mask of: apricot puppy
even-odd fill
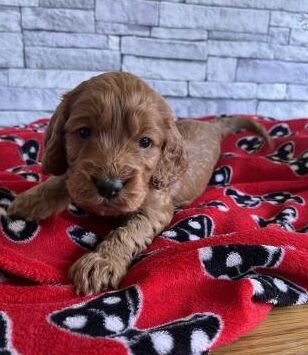
[[[174,115],[165,100],[142,80],[130,73],[110,72],[91,78],[64,95],[62,100],[52,117],[45,136],[45,150],[42,163],[43,170],[52,176],[45,182],[19,195],[9,208],[8,213],[28,219],[44,219],[64,209],[71,200],[83,208],[101,215],[127,215],[126,223],[106,236],[94,252],[89,252],[74,263],[69,271],[69,275],[76,288],[77,294],[89,294],[100,291],[110,286],[116,288],[127,271],[134,257],[144,250],[152,241],[171,221],[175,207],[188,204],[204,191],[210,178],[220,153],[220,142],[225,135],[241,128],[252,129],[268,140],[264,129],[256,122],[237,117],[218,119],[209,122],[185,121],[175,122]]]

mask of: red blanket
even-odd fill
[[[87,297],[77,297],[67,277],[67,268],[88,249],[93,249],[108,230],[116,225],[117,221],[88,214],[72,204],[63,213],[38,223],[7,217],[5,211],[15,195],[46,178],[41,174],[40,164],[42,136],[47,120],[41,120],[21,128],[4,128],[0,130],[0,267],[2,271],[0,289],[0,352],[7,354],[115,354],[200,354],[237,339],[262,321],[274,305],[291,305],[308,303],[308,273],[308,120],[278,121],[253,117],[262,121],[273,139],[275,147],[271,150],[252,132],[243,132],[228,137],[223,144],[223,152],[206,192],[187,208],[176,211],[173,222],[134,263],[118,290]]]

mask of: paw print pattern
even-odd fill
[[[268,133],[269,135],[270,136],[275,139],[275,138],[286,137],[291,135],[291,132],[289,128],[288,124],[284,123],[282,123],[274,126],[270,129]]]
[[[171,228],[163,232],[162,232],[161,236],[173,241],[180,242],[184,242],[197,240],[208,237],[208,236],[212,235],[213,229],[214,227],[213,222],[208,216],[200,215],[195,215],[197,216],[192,216],[179,222]]]
[[[42,179],[40,179],[40,175],[36,173],[25,170],[25,167],[23,166],[19,166],[11,168],[10,168],[6,170],[6,171],[14,173],[24,178],[25,180],[33,182],[38,182]]]
[[[274,192],[272,193],[266,194],[261,197],[263,199],[262,200],[266,201],[275,205],[287,203],[285,202],[294,202],[300,204],[304,204],[304,201],[302,197],[295,195],[291,195],[290,193],[286,192]]]
[[[33,182],[39,182],[40,180],[40,176],[38,174],[30,172],[22,172],[20,173],[16,173],[21,176],[25,179],[25,180]]]
[[[261,148],[263,144],[264,144],[262,139],[260,137],[254,136],[248,136],[243,138],[242,138],[237,141],[237,147],[245,151],[250,154],[255,153]]]
[[[9,135],[3,135],[5,136],[0,136],[0,142],[3,141],[8,141],[18,144],[21,156],[26,165],[32,165],[37,163],[38,154],[39,150],[39,143],[35,140],[31,139],[26,141],[18,137]]]
[[[10,191],[6,189],[0,188],[0,226],[6,238],[13,242],[28,242],[32,240],[37,234],[39,230],[39,226],[37,222],[33,221],[28,221],[21,218],[17,216],[8,216],[6,211],[9,206],[14,199],[14,195]]]
[[[9,135],[1,135],[0,138],[0,142],[7,141],[12,142],[18,145],[18,146],[22,146],[24,142],[24,140],[18,137]]]
[[[72,226],[67,229],[67,233],[71,240],[78,244],[80,246],[87,249],[91,250],[95,250],[96,246],[100,243],[100,239],[95,233],[87,231],[80,227],[76,226]]]
[[[288,192],[275,192],[263,195],[249,195],[235,189],[227,188],[225,192],[226,195],[231,197],[239,207],[250,208],[258,207],[262,201],[270,203],[276,205],[283,204],[288,202],[292,202],[300,204],[304,204],[304,201],[302,197],[296,195],[292,195]]]
[[[12,345],[11,338],[12,340],[12,333],[11,335],[12,329],[11,321],[10,319],[6,313],[2,311],[0,311],[0,354],[7,355],[16,355],[18,354]]]
[[[303,288],[281,277],[274,276],[270,275],[265,275],[253,274],[248,277],[252,284],[254,292],[253,300],[263,302],[270,303],[274,305],[284,306],[299,305],[308,303],[308,292]]]
[[[292,171],[298,176],[303,176],[308,174],[308,151],[302,152],[296,159],[294,156],[294,142],[288,142],[279,147],[273,154],[267,156],[267,158],[277,163],[281,163],[288,164]]]
[[[238,206],[247,208],[251,208],[256,207],[260,205],[261,198],[258,196],[254,196],[246,194],[238,190],[227,188],[225,192],[226,195],[231,197],[236,203]]]
[[[293,142],[289,142],[280,146],[273,154],[269,155],[267,155],[267,158],[275,162],[282,163],[287,163],[288,161],[293,159],[294,151],[294,144]]]
[[[279,226],[287,231],[292,231],[296,228],[291,224],[297,219],[298,214],[296,209],[292,207],[289,207],[284,209],[275,216],[267,220],[259,216],[254,215],[253,217],[260,227],[267,227],[268,225],[275,224]]]
[[[220,211],[225,212],[229,210],[228,206],[224,203],[220,201],[217,200],[217,201],[214,200],[207,203],[203,203],[198,206],[200,208],[207,208],[212,207],[216,208]]]
[[[229,280],[236,280],[244,277],[256,268],[263,267],[276,267],[281,261],[284,254],[282,248],[278,247],[258,245],[251,245],[233,244],[231,245],[219,245],[211,247],[207,247],[199,249],[199,256],[202,266],[208,275],[215,278]]]
[[[26,164],[29,165],[36,164],[37,162],[38,153],[39,149],[39,145],[37,141],[33,140],[28,140],[20,147],[21,151],[22,157]]]
[[[229,166],[222,166],[222,167],[215,169],[209,182],[209,185],[214,186],[225,186],[230,184],[232,173],[231,167]]]
[[[290,167],[296,175],[303,176],[307,174],[308,174],[308,151],[304,151],[297,159],[295,159],[289,162],[289,165]]]
[[[27,221],[18,217],[14,216],[8,216],[2,215],[1,218],[2,229],[4,234],[7,238],[13,242],[29,242],[34,239],[37,234],[39,230],[39,225],[34,221]]]
[[[68,308],[52,313],[49,317],[51,323],[61,328],[72,332],[73,333],[95,337],[112,337],[120,334],[133,327],[139,311],[141,302],[139,293],[136,287],[131,287],[119,291],[108,293],[81,304],[72,306]]]
[[[124,344],[132,355],[155,354],[168,354],[172,355],[181,354],[198,354],[208,350],[220,334],[222,327],[222,323],[219,317],[212,313],[194,314],[186,318],[178,320],[153,328],[142,330],[136,328],[135,325],[140,312],[141,304],[140,290],[133,286],[127,289],[105,294],[82,304],[72,306],[52,313],[49,317],[49,322],[53,325],[77,335],[82,335],[96,338],[99,337],[107,337],[118,341]]]
[[[195,355],[196,354],[207,354],[210,347],[215,342],[219,335],[222,327],[222,323],[220,319],[216,314],[210,313],[201,313],[157,327],[142,333],[128,340],[127,342],[133,354],[137,355],[152,354],[168,354],[172,355],[185,354]]]

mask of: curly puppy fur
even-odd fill
[[[204,122],[188,120],[176,122],[173,113],[164,99],[139,78],[129,73],[110,72],[100,75],[83,82],[70,92],[66,93],[52,117],[45,136],[45,150],[42,163],[44,171],[52,175],[47,181],[19,195],[10,207],[8,213],[28,219],[44,219],[64,209],[71,200],[81,207],[100,215],[127,215],[126,222],[106,236],[94,252],[87,253],[70,268],[69,275],[76,288],[77,294],[89,294],[100,291],[108,287],[117,288],[135,256],[146,249],[156,235],[160,233],[170,222],[176,207],[189,204],[204,191],[210,178],[220,153],[220,142],[225,135],[243,128],[254,130],[268,140],[265,130],[256,122],[237,117],[232,117]],[[121,181],[123,188],[117,196],[106,198],[99,193],[96,182],[101,178]],[[149,146],[144,147],[141,143],[145,136]]]

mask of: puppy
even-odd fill
[[[53,115],[45,135],[45,150],[42,161],[42,170],[53,176],[41,184],[19,195],[9,208],[8,213],[28,219],[44,219],[63,210],[70,201],[85,209],[100,215],[123,215],[127,217],[125,223],[109,233],[94,251],[86,254],[74,263],[69,271],[69,276],[76,288],[77,294],[89,294],[100,291],[108,287],[116,288],[127,271],[133,259],[149,245],[152,241],[171,221],[175,208],[189,204],[205,190],[220,153],[220,143],[223,137],[242,128],[247,128],[257,132],[268,142],[267,132],[257,122],[237,117],[215,119],[209,122],[201,122],[190,120],[176,122],[173,113],[164,99],[139,78],[129,73],[110,72],[95,77],[83,82],[70,92],[66,93]]]

